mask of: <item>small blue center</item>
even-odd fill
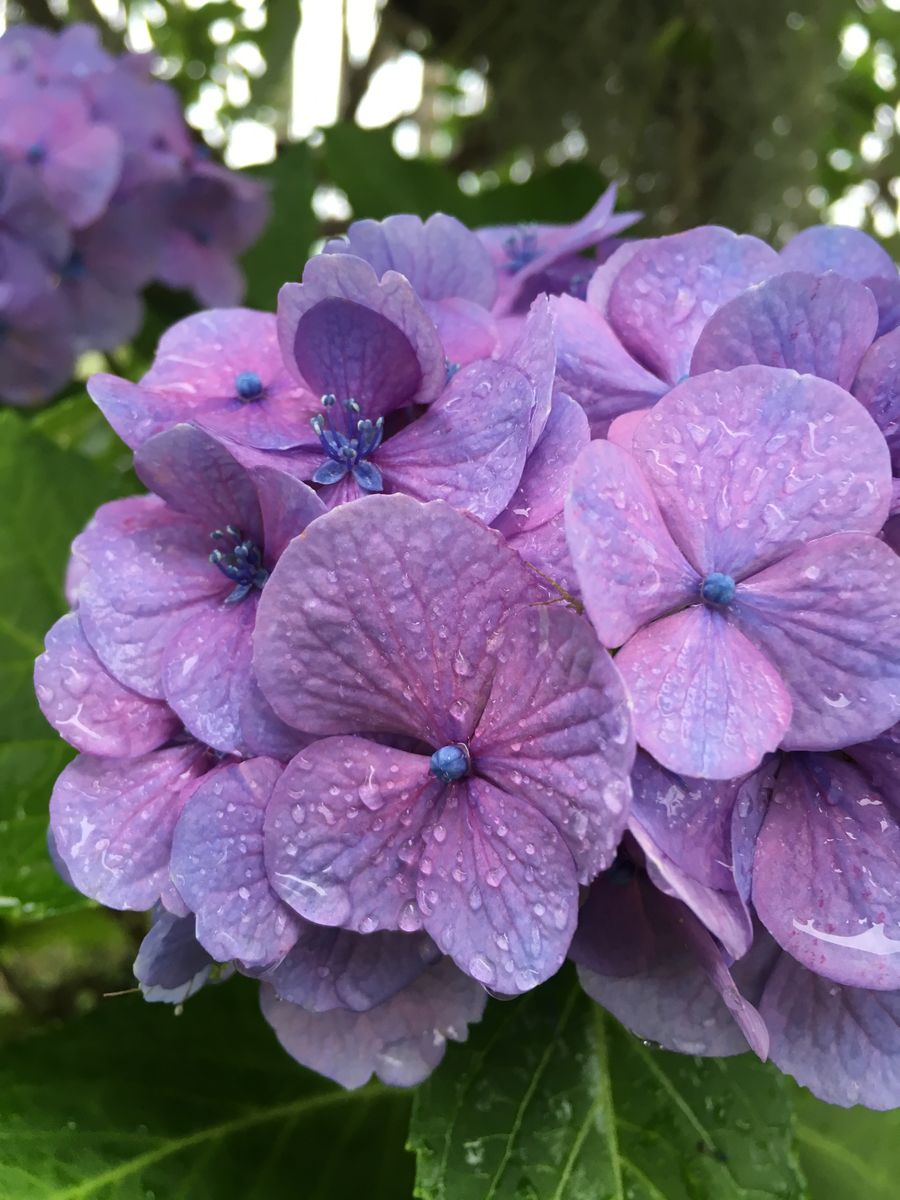
[[[242,371],[235,377],[235,389],[240,400],[244,402],[250,402],[258,399],[263,390],[263,385],[259,375],[253,371]]]
[[[42,164],[46,157],[46,148],[42,143],[37,142],[28,147],[25,156],[27,162],[31,165],[36,166]]]
[[[333,415],[338,405],[334,394],[327,394],[322,397],[325,415],[318,414],[310,421],[328,459],[317,468],[313,476],[313,482],[323,485],[337,483],[350,472],[359,486],[365,492],[375,493],[383,491],[383,480],[380,470],[368,460],[381,443],[383,435],[383,417],[374,422],[360,417],[360,405],[352,398],[342,404],[343,416],[340,428]]]
[[[263,565],[262,551],[255,543],[243,537],[240,530],[230,524],[223,530],[215,530],[210,535],[212,539],[223,542],[227,548],[214,550],[209,556],[210,560],[235,586],[224,601],[229,604],[240,602],[255,588],[261,590],[268,578],[268,571]]]
[[[528,265],[539,256],[540,252],[536,233],[526,226],[521,226],[516,232],[505,239],[503,246],[507,261],[504,265],[506,272],[511,275],[515,274]]]
[[[701,598],[708,604],[718,606],[726,606],[733,601],[736,591],[736,585],[734,580],[731,576],[714,571],[705,577],[701,586]]]
[[[208,246],[212,241],[212,231],[207,227],[200,227],[193,228],[193,237],[197,244],[201,246]]]
[[[435,751],[432,755],[430,761],[430,771],[440,782],[449,783],[457,781],[468,775],[470,768],[470,760],[467,748],[460,744],[450,744]]]
[[[69,258],[63,266],[60,273],[63,279],[69,281],[76,281],[82,279],[86,273],[86,266],[82,255],[77,250],[72,252]]]

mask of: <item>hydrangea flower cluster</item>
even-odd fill
[[[0,129],[0,399],[13,405],[31,405],[49,397],[70,379],[76,355],[88,350],[112,350],[132,339],[142,321],[141,290],[153,280],[190,291],[205,305],[235,305],[243,295],[243,279],[235,259],[258,237],[269,213],[263,186],[213,163],[191,137],[173,89],[150,74],[150,56],[127,54],[115,58],[101,47],[95,27],[73,23],[57,33],[25,25],[14,26],[0,38],[0,93],[4,114]]]
[[[710,226],[662,238],[619,241],[632,215],[614,216],[612,191],[577,226],[470,231],[447,215],[357,222],[281,290],[277,314],[222,308],[187,318],[163,336],[155,363],[140,383],[96,375],[88,390],[133,454],[146,494],[104,505],[74,543],[67,581],[72,610],[53,627],[35,670],[37,695],[48,720],[80,753],[62,772],[51,799],[51,854],[77,889],[112,907],[155,912],[134,970],[148,999],[177,1001],[231,970],[261,980],[263,1013],[289,1054],[350,1088],[376,1074],[394,1085],[419,1082],[482,1013],[487,993],[510,997],[538,986],[573,958],[584,990],[642,1037],[690,1054],[757,1052],[836,1104],[900,1105],[900,559],[894,551],[900,409],[900,277],[878,245],[853,229],[809,229],[779,253],[759,240]]]

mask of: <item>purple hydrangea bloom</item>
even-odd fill
[[[566,516],[568,537],[586,609],[604,645],[622,647],[616,661],[632,694],[637,739],[665,766],[687,775],[723,780],[750,771],[775,747],[832,749],[875,735],[900,716],[900,613],[897,606],[900,560],[876,535],[885,521],[891,496],[890,463],[884,438],[860,405],[834,384],[777,368],[753,366],[691,378],[660,401],[633,433],[633,456],[610,442],[592,442],[576,464]]]
[[[74,360],[74,349],[66,306],[57,291],[35,287],[34,259],[24,261],[12,240],[2,239],[0,243],[0,386],[3,398],[10,403],[24,406],[33,405],[62,386],[70,376]]]
[[[242,177],[210,161],[196,158],[185,179],[160,187],[157,200],[169,217],[156,274],[160,280],[172,287],[192,291],[202,304],[213,307],[235,305],[244,293],[244,279],[236,260],[259,236],[269,217],[269,200],[258,181]]]
[[[198,428],[181,424],[149,440],[137,453],[135,463],[139,475],[155,494],[104,504],[72,548],[79,563],[77,593],[80,620],[90,644],[109,672],[125,686],[149,698],[164,699],[200,741],[222,752],[266,752],[271,737],[280,746],[285,734],[254,687],[250,665],[251,639],[259,596],[283,547],[325,508],[304,483],[246,457],[241,461],[237,446],[229,449]]]
[[[581,295],[596,261],[582,256],[581,252],[593,249],[603,257],[603,243],[613,244],[611,239],[640,220],[640,214],[635,212],[614,214],[617,188],[613,183],[584,217],[570,225],[533,224],[483,227],[477,233],[493,260],[497,276],[497,295],[493,310],[500,315],[526,312],[538,293],[558,294],[563,291]]]
[[[280,717],[296,728],[327,736],[298,753],[276,787],[266,815],[266,861],[274,888],[291,907],[314,922],[370,932],[380,929],[426,930],[441,949],[476,979],[509,994],[530,988],[559,968],[574,929],[578,887],[611,860],[627,814],[628,774],[633,754],[627,705],[617,673],[584,621],[569,612],[534,605],[543,598],[528,570],[495,534],[444,504],[376,496],[332,512],[289,547],[262,598],[255,641],[255,668],[264,693]]]
[[[216,435],[256,449],[288,449],[310,437],[309,418],[322,407],[285,367],[278,341],[276,319],[273,314],[238,308],[206,311],[188,317],[172,326],[161,338],[151,370],[137,384],[108,374],[93,375],[88,384],[90,394],[121,438],[135,450],[154,435],[185,421],[191,420]]]

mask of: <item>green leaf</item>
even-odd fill
[[[312,197],[315,186],[315,173],[310,151],[305,143],[282,146],[275,161],[251,172],[255,176],[271,183],[272,216],[262,237],[246,255],[242,263],[247,276],[247,293],[244,301],[248,306],[274,311],[279,287],[287,281],[299,279],[313,242],[318,233],[318,224],[312,210]]]
[[[63,593],[63,579],[71,541],[99,504],[128,490],[126,475],[61,448],[31,429],[17,413],[0,413],[0,510],[4,515],[4,537],[12,555],[10,577],[0,592],[0,766],[4,785],[0,793],[0,916],[41,916],[85,903],[59,880],[47,857],[45,839],[48,803],[52,782],[72,753],[41,717],[32,689],[33,659],[42,651],[44,634],[67,607]]]
[[[622,1030],[581,992],[568,971],[520,1000],[494,1004],[463,1046],[451,1047],[442,1068],[417,1092],[408,1144],[419,1156],[415,1195],[426,1200],[798,1200],[806,1195],[791,1146],[791,1110],[783,1078],[748,1055],[732,1060],[705,1060],[653,1050]]]
[[[900,1170],[900,1110],[877,1113],[861,1107],[845,1109],[826,1104],[813,1097],[806,1089],[794,1086],[794,1099],[797,1115],[797,1139],[801,1162],[809,1183],[811,1200],[896,1200]]]
[[[375,1085],[350,1093],[297,1066],[280,1048],[258,1010],[255,985],[235,979],[189,1000],[179,1017],[169,1006],[145,1004],[137,995],[110,999],[90,1016],[4,1049],[0,1070],[0,1196],[15,1200],[271,1200],[276,1197],[329,1200],[352,1196],[373,1200],[401,1200],[411,1192],[412,1160],[403,1152],[403,1135],[408,1118],[408,1094]]]

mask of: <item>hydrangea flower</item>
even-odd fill
[[[72,548],[80,568],[76,592],[82,628],[98,657],[114,678],[145,697],[165,700],[196,738],[222,752],[265,751],[270,739],[280,740],[283,732],[256,691],[250,669],[251,639],[259,596],[284,545],[325,509],[318,497],[300,481],[247,458],[245,466],[232,450],[197,428],[182,424],[158,435],[140,447],[135,469],[154,494],[104,504]]]
[[[297,754],[278,784],[266,814],[266,857],[273,886],[285,902],[312,921],[371,933],[378,929],[425,930],[464,972],[504,993],[524,991],[554,972],[564,959],[576,920],[578,888],[612,859],[627,813],[629,770],[633,753],[627,705],[618,675],[584,620],[567,611],[534,605],[543,598],[528,570],[498,536],[439,501],[423,506],[405,496],[372,497],[328,514],[289,547],[262,598],[255,641],[255,669],[266,697],[285,722],[324,737]]]
[[[885,439],[860,405],[834,384],[777,368],[754,366],[693,377],[669,393],[635,429],[632,455],[610,442],[593,442],[576,463],[566,517],[569,542],[587,612],[605,646],[622,648],[615,659],[632,695],[637,741],[663,765],[687,775],[724,780],[750,771],[774,748],[833,749],[875,735],[900,717],[900,559],[875,536],[885,521],[891,496],[890,464]]]
[[[140,291],[154,278],[192,291],[205,302],[233,304],[240,300],[244,281],[235,260],[259,234],[269,209],[262,185],[211,163],[194,147],[174,90],[152,76],[149,56],[112,56],[103,49],[93,26],[72,25],[57,33],[16,25],[0,38],[0,91],[5,113],[0,135],[0,304],[4,316],[0,317],[0,397],[12,404],[34,404],[56,392],[71,375],[76,355],[87,350],[113,350],[135,336],[144,315]]]

